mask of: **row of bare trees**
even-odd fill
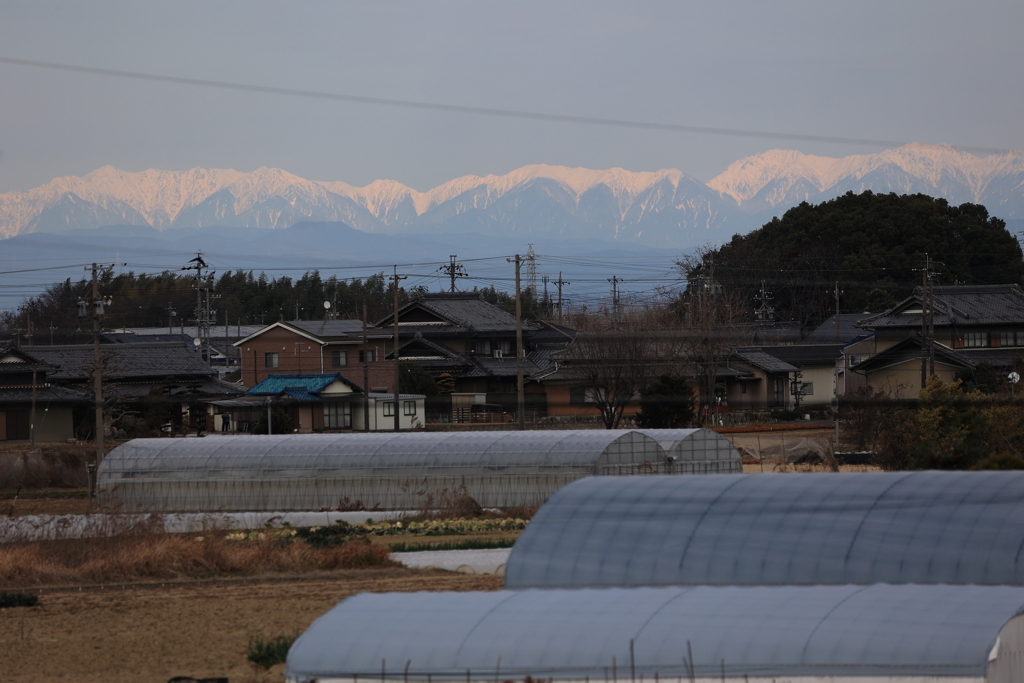
[[[712,412],[718,375],[726,363],[731,348],[740,342],[741,320],[749,319],[749,310],[709,283],[698,283],[671,306],[632,308],[609,314],[575,316],[566,323],[579,332],[576,341],[563,355],[565,373],[587,392],[587,402],[595,404],[607,429],[617,429],[627,405],[638,400],[663,377],[686,379],[690,392],[698,397],[704,416]]]

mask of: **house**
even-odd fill
[[[761,410],[773,408],[788,408],[792,405],[791,378],[799,368],[758,347],[752,348],[739,348],[732,351],[725,368],[726,372],[719,371],[719,376],[726,381],[725,397],[729,407],[732,411]]]
[[[457,393],[472,393],[483,394],[516,392],[517,382],[516,318],[500,308],[483,300],[480,293],[427,293],[420,295],[398,311],[399,359],[417,363],[436,377],[447,372],[455,379]],[[522,321],[525,366],[524,375],[540,370],[540,365],[531,359],[532,337],[549,329],[533,321]],[[376,322],[376,327],[389,330],[393,328],[394,315]],[[393,360],[393,353],[386,357]]]
[[[384,362],[385,342],[391,340],[391,331],[370,327],[363,338],[364,323],[358,320],[332,320],[328,321],[280,321],[264,327],[232,344],[239,352],[242,371],[241,380],[244,386],[253,387],[274,374],[306,374],[339,373],[349,381],[361,386],[388,388],[392,386],[394,375],[393,364]]]
[[[240,398],[212,402],[220,411],[218,425],[222,431],[249,431],[265,414],[271,404],[283,405],[291,418],[293,431],[300,433],[340,430],[391,430],[394,425],[394,399],[392,394],[364,392],[362,388],[344,377],[340,372],[300,374],[272,374],[249,390]],[[399,417],[401,429],[421,428],[424,422],[425,396],[402,393],[400,397],[401,408]]]
[[[866,383],[878,388],[901,389],[914,393],[922,387],[922,359],[927,359],[927,374],[931,374],[931,359],[934,352],[935,374],[944,381],[951,381],[957,371],[974,369],[981,363],[988,363],[1001,372],[1007,372],[1024,357],[1024,293],[1018,285],[933,286],[931,322],[934,331],[923,335],[922,322],[927,309],[921,288],[889,310],[860,320],[856,325],[873,333],[874,350],[870,357],[851,365],[850,370],[864,375]]]
[[[234,343],[263,329],[264,325],[238,325],[211,326],[209,344],[210,348],[209,359],[203,349],[203,358],[223,376],[240,368],[240,357],[239,350]],[[184,342],[198,349],[199,330],[194,326],[181,325],[166,327],[139,327],[115,329],[101,333],[101,342],[108,343]]]
[[[206,416],[212,413],[204,401],[240,395],[243,388],[216,378],[217,373],[187,345],[180,342],[157,343],[101,344],[100,351],[104,366],[104,398],[109,408],[116,408],[116,413],[127,415],[152,423],[151,429],[168,423],[175,425],[186,423],[204,429],[212,429]],[[76,422],[89,422],[91,431],[92,372],[95,365],[93,344],[76,345],[32,346],[30,354],[54,369],[46,378],[64,387],[87,391],[87,397],[76,412]]]
[[[51,380],[57,368],[42,361],[37,357],[11,343],[0,347],[0,441],[27,441],[33,438],[37,441],[64,441],[74,437],[74,414],[76,406],[88,405],[92,396],[91,392],[82,389],[59,386]]]

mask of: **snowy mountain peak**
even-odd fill
[[[525,166],[501,175],[464,175],[421,192],[393,180],[376,180],[360,188],[341,181],[310,181],[278,168],[262,167],[248,173],[227,169],[193,169],[181,172],[152,169],[131,173],[107,165],[81,177],[63,176],[30,191],[0,194],[0,236],[114,225],[148,225],[158,229],[224,226],[276,229],[304,221],[345,223],[365,232],[415,233],[476,232],[489,235],[535,235],[641,241],[659,245],[704,243],[717,237],[714,231],[749,230],[802,201],[822,202],[849,191],[921,193],[944,198],[954,204],[979,202],[1000,218],[1024,217],[1024,154],[1017,152],[979,157],[949,146],[913,144],[875,154],[833,158],[809,155],[793,150],[772,150],[737,161],[706,185],[674,168],[635,173],[618,167],[600,170],[542,164]]]
[[[737,161],[708,183],[709,187],[732,197],[742,204],[758,197],[772,207],[792,200],[789,190],[798,185],[804,188],[813,187],[819,192],[841,185],[853,186],[871,176],[888,175],[893,182],[883,191],[909,192],[926,190],[921,186],[931,186],[939,191],[934,193],[944,197],[943,187],[953,180],[967,193],[956,197],[961,201],[981,202],[987,185],[994,177],[1024,172],[1024,155],[1018,152],[979,157],[947,145],[929,145],[913,143],[875,154],[833,158],[812,156],[789,150],[773,150]],[[895,172],[903,180],[896,180]]]

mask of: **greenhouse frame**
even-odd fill
[[[703,429],[639,429],[638,431],[658,441],[675,465],[676,473],[693,473],[698,474],[721,473],[743,473],[742,461],[737,450],[729,440],[714,431]]]
[[[97,485],[100,501],[130,510],[188,512],[221,511],[279,511],[328,509],[419,510],[465,493],[487,509],[540,505],[562,486],[589,475],[671,474],[692,471],[692,464],[678,467],[652,433],[633,430],[293,434],[274,436],[243,435],[177,439],[136,439],[113,449],[98,468]],[[664,442],[707,441],[702,430],[674,430]],[[710,451],[716,463],[724,461],[720,444]],[[739,452],[732,448],[732,458],[739,463]]]
[[[527,679],[561,681],[821,681],[854,683],[912,681],[1007,683],[1024,679],[1024,588],[1003,586],[883,585],[866,586],[688,587],[509,591],[464,593],[360,594],[343,601],[311,625],[289,650],[284,676],[294,683],[380,681],[502,681]]]
[[[711,475],[700,477],[589,478],[567,485],[542,506],[511,551],[505,571],[505,588],[689,585],[896,584],[935,584],[1024,585],[1024,471],[960,472],[923,471],[891,473],[808,473],[796,475]]]

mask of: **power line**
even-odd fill
[[[725,128],[562,114],[376,97],[223,81],[130,71],[7,57],[0,57],[0,63],[12,65],[156,82],[207,87],[230,90],[412,109],[418,109],[489,116],[647,130],[768,139],[832,143],[879,147],[900,147],[911,141],[890,140]],[[953,145],[962,150],[987,154],[1002,154],[1014,151],[1007,148]]]

